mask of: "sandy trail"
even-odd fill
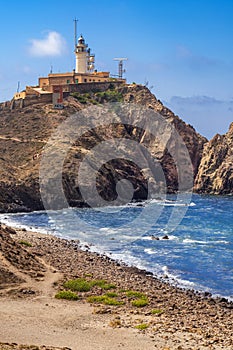
[[[16,276],[26,282],[20,284],[20,289],[31,290],[36,292],[35,297],[27,296],[23,298],[0,298],[0,340],[4,343],[33,344],[41,346],[46,345],[57,347],[66,347],[76,350],[104,350],[125,348],[131,350],[152,349],[154,345],[151,340],[138,333],[136,330],[122,329],[114,329],[109,327],[109,323],[112,317],[107,315],[99,315],[93,314],[93,308],[88,303],[59,300],[54,298],[55,293],[54,284],[64,278],[64,274],[57,271],[42,259],[37,257],[38,261],[44,266],[45,272],[35,279],[20,271],[14,266],[0,253],[0,260],[3,265]],[[6,294],[9,290],[18,290],[19,286],[14,288],[10,287],[5,289]]]
[[[0,325],[0,338],[2,342],[15,342],[23,344],[36,344],[40,345],[47,344],[51,346],[68,347],[73,349],[82,350],[112,350],[124,348],[130,350],[150,350],[154,348],[155,344],[147,338],[132,329],[113,329],[107,326],[110,319],[110,317],[106,319],[106,316],[96,315],[92,313],[93,308],[86,304],[79,304],[44,297],[44,296],[31,300],[0,300]]]

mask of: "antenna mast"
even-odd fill
[[[129,59],[127,58],[114,58],[114,60],[119,61],[118,66],[118,75],[119,79],[122,79],[123,75],[124,72],[125,74],[125,70],[123,68],[123,61],[125,61]]]
[[[74,37],[75,49],[76,51],[77,41],[77,25],[78,19],[75,18],[74,21]]]

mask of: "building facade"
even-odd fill
[[[14,100],[25,99],[28,97],[37,96],[48,94],[52,94],[54,86],[61,86],[64,93],[71,91],[71,85],[91,83],[97,83],[114,82],[125,83],[126,79],[111,78],[109,72],[99,72],[94,69],[95,57],[91,52],[82,35],[81,35],[78,40],[77,44],[75,48],[75,53],[76,61],[75,68],[72,72],[62,73],[51,73],[46,77],[39,77],[38,82],[38,86],[27,86],[26,89],[21,92],[17,92],[14,96]]]

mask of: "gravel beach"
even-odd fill
[[[81,250],[78,241],[69,241],[52,236],[23,230],[15,230],[2,225],[0,235],[0,349],[29,349],[29,344],[35,344],[30,349],[101,349],[160,349],[164,350],[175,349],[179,350],[186,349],[233,349],[233,304],[222,298],[213,298],[207,293],[200,293],[171,286],[142,270],[125,265],[93,252]],[[88,290],[74,292],[78,300],[63,300],[54,297],[58,292],[69,290],[67,281],[81,279],[93,287]],[[96,282],[105,280],[105,285]]]

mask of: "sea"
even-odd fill
[[[90,208],[68,208],[56,211],[51,210],[16,214],[0,214],[1,222],[13,226],[51,234],[60,237],[72,240],[79,240],[82,248],[104,254],[118,261],[147,270],[159,278],[179,287],[211,293],[214,296],[220,296],[233,301],[233,196],[216,196],[192,194],[188,199],[173,195],[166,196],[163,200],[158,199],[135,203],[130,203],[120,207]]]

